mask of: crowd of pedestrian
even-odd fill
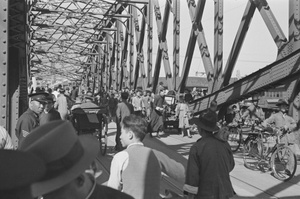
[[[184,184],[183,189],[186,198],[231,198],[235,194],[229,175],[235,165],[233,154],[227,141],[217,136],[219,119],[217,114],[218,106],[217,101],[211,101],[210,107],[194,120],[201,138],[190,147],[187,166],[177,161],[160,151],[155,150],[145,146],[143,142],[147,133],[155,133],[158,139],[164,130],[164,114],[166,102],[164,98],[167,89],[160,85],[156,94],[143,90],[130,91],[126,89],[119,92],[112,89],[108,91],[102,89],[98,92],[93,92],[90,88],[82,92],[76,86],[71,90],[59,86],[53,89],[35,89],[30,89],[28,110],[21,115],[17,122],[15,133],[18,140],[17,151],[6,149],[13,149],[10,137],[4,128],[0,127],[0,161],[6,164],[0,164],[0,196],[10,199],[24,198],[29,199],[42,197],[46,199],[72,199],[121,198],[150,199],[159,198],[161,185],[162,171],[174,179]],[[96,158],[99,151],[99,144],[95,136],[84,134],[80,136],[69,120],[73,110],[89,108],[102,108],[107,108],[109,121],[115,121],[117,128],[115,140],[115,148],[116,152],[111,162],[109,179],[106,186],[97,184],[97,178],[101,178],[101,172],[97,164]],[[241,104],[238,110],[236,104],[227,112],[225,121],[229,123],[237,121],[238,116],[244,120],[250,119],[260,119],[263,125],[275,124],[290,130],[296,127],[296,122],[287,115],[288,102],[280,99],[277,104],[279,111],[266,119],[264,114],[258,105],[256,98],[249,106]],[[182,137],[186,132],[188,137],[192,137],[189,130],[190,126],[189,122],[191,117],[187,103],[188,99],[181,95],[175,109],[175,115],[179,120],[179,127]]]

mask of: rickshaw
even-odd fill
[[[108,112],[107,107],[98,107],[96,108],[75,108],[71,113],[71,121],[78,134],[78,135],[87,134],[91,134],[97,137],[100,147],[100,151],[103,156],[105,155],[107,150],[108,130]]]

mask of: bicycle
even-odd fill
[[[227,125],[229,133],[228,132],[228,137],[227,142],[229,143],[232,152],[235,152],[239,150],[240,146],[243,142],[242,133],[242,127],[244,124],[244,122],[242,121],[237,121],[236,123],[232,123]]]
[[[280,141],[286,134],[291,132],[286,130],[275,128],[263,128],[256,125],[254,131],[252,135],[245,140],[243,147],[243,158],[245,167],[252,170],[260,170],[264,172],[271,170],[275,178],[282,181],[287,181],[291,179],[294,175],[296,171],[297,166],[297,162],[296,157],[292,150],[288,146],[294,143],[281,143]]]
[[[96,107],[98,108],[77,108],[73,110],[72,109],[71,117],[71,121],[74,127],[77,131],[79,135],[84,134],[91,134],[95,136],[99,142],[100,148],[100,152],[103,156],[105,155],[107,150],[108,134],[108,122],[107,109],[105,108],[100,108]]]
[[[259,120],[249,120],[247,123],[242,119],[226,125],[228,132],[228,138],[227,140],[228,142],[231,147],[231,151],[233,152],[237,152],[241,146],[242,145],[246,142],[252,137],[255,137],[256,132],[255,134],[254,130],[255,126],[259,125],[262,122]],[[243,140],[243,135],[247,135],[248,136],[244,139]]]

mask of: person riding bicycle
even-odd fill
[[[256,95],[252,97],[252,101],[244,112],[243,111],[242,118],[244,119],[248,118],[250,122],[259,121],[261,122],[265,120],[265,114],[261,107],[258,104],[258,100],[259,102],[258,95],[257,97]]]

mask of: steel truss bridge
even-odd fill
[[[143,89],[149,88],[156,90],[161,67],[163,64],[168,90],[184,91],[193,58],[196,45],[199,49],[205,69],[209,87],[209,94],[190,103],[190,108],[198,113],[206,109],[212,100],[217,100],[221,111],[228,105],[279,85],[285,85],[287,89],[285,98],[291,102],[291,111],[294,117],[299,120],[300,62],[300,0],[291,0],[284,2],[289,4],[289,29],[288,36],[284,34],[266,0],[248,0],[245,10],[224,68],[223,65],[223,40],[224,0],[207,1],[203,0],[166,0],[163,13],[158,0],[7,0],[0,0],[0,7],[0,60],[1,80],[0,89],[1,93],[0,100],[0,124],[7,128],[9,132],[13,132],[18,118],[27,108],[27,85],[32,75],[48,78],[54,75],[63,77],[73,81],[79,81],[83,84],[94,89],[102,87],[108,88],[112,86],[118,90],[124,87],[133,89],[137,87],[137,80],[141,79]],[[277,57],[274,62],[255,72],[235,82],[230,84],[230,79],[235,66],[255,12],[259,12],[277,47]],[[180,4],[187,4],[189,11],[190,21],[192,25],[183,64],[180,64]],[[207,3],[214,3],[214,47],[207,44],[202,23],[203,12]],[[171,17],[173,21],[173,38],[167,38],[168,24]],[[158,37],[159,44],[157,49],[153,49],[153,37]],[[173,42],[173,49],[168,49],[168,44]],[[173,62],[169,58],[169,53],[173,54]],[[214,49],[212,56],[208,49]],[[157,32],[153,31],[156,25]],[[179,79],[180,69],[182,74]]]

